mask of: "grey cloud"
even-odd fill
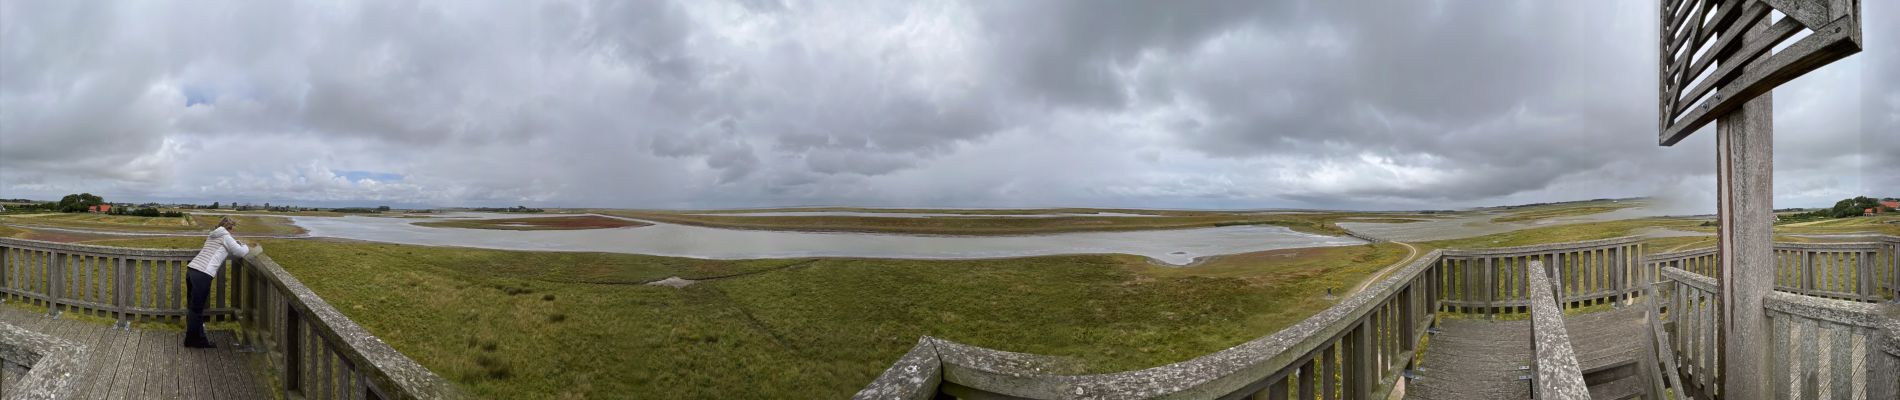
[[[1025,1],[823,2],[744,0],[700,1],[209,3],[198,6],[0,2],[0,197],[55,196],[71,191],[230,201],[234,193],[283,201],[395,201],[434,205],[531,204],[638,207],[720,207],[831,204],[906,206],[1430,207],[1656,194],[1700,198],[1713,189],[1711,131],[1671,148],[1655,147],[1652,2]],[[1778,177],[1787,201],[1816,206],[1830,196],[1900,188],[1889,166],[1900,164],[1900,80],[1892,48],[1894,6],[1866,3],[1869,51],[1780,90]],[[371,184],[336,179],[334,169],[401,174],[402,182]],[[242,154],[221,162],[205,154]]]

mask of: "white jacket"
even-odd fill
[[[202,249],[188,265],[188,267],[202,272],[215,278],[225,259],[230,258],[243,257],[249,253],[250,249],[238,241],[223,227],[218,227],[210,232]]]

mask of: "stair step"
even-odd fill
[[[1640,376],[1631,376],[1621,379],[1589,387],[1592,400],[1621,400],[1635,398],[1645,394],[1644,381]]]

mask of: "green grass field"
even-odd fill
[[[1007,350],[1077,357],[1097,372],[1141,368],[1189,359],[1274,332],[1331,304],[1320,296],[1327,287],[1344,288],[1405,255],[1405,248],[1390,244],[1273,251],[1212,259],[1197,268],[1162,267],[1139,257],[1114,255],[1057,256],[990,260],[797,259],[722,261],[619,254],[522,252],[305,240],[263,240],[268,254],[331,303],[396,348],[483,398],[609,397],[834,398],[849,396],[925,335]],[[190,237],[100,241],[119,246],[196,247]],[[702,282],[680,289],[638,284],[670,276],[698,278],[752,273]]]
[[[1401,217],[1407,214],[1384,214],[1341,212],[1292,213],[1286,214],[1253,214],[1177,211],[1154,217],[1085,216],[1037,218],[968,216],[963,217],[910,218],[865,216],[772,216],[706,215],[672,212],[626,210],[594,210],[599,213],[667,223],[734,229],[956,235],[1013,235],[1084,232],[1201,228],[1240,225],[1271,225],[1287,227],[1301,232],[1341,236],[1347,232],[1333,224],[1346,218],[1383,217]],[[932,212],[1025,212],[1028,210],[928,210]],[[1085,209],[1055,209],[1062,212],[1077,213],[1118,211]],[[1052,210],[1036,210],[1043,214]]]
[[[220,216],[188,214],[183,217],[150,217],[81,213],[48,213],[38,214],[0,216],[0,223],[16,224],[20,225],[87,230],[170,233],[204,232],[214,228]],[[305,230],[292,224],[288,217],[240,215],[231,217],[239,222],[238,233],[256,235],[291,235],[304,234]]]
[[[1516,212],[1506,216],[1493,218],[1492,222],[1514,222],[1531,221],[1558,217],[1587,215],[1614,211],[1639,205],[1634,202],[1621,202],[1623,203],[1599,204],[1535,208],[1525,211]]]
[[[1475,237],[1426,242],[1420,244],[1433,248],[1461,248],[1468,249],[1506,247],[1611,238],[1634,235],[1641,229],[1654,227],[1684,230],[1695,230],[1702,220],[1685,218],[1644,218],[1638,219],[1582,223],[1533,228]]]
[[[462,220],[464,219],[417,222],[413,225],[433,227],[449,228],[504,230],[576,230],[647,226],[652,224],[628,220],[589,215],[571,216]]]
[[[1890,213],[1881,215],[1830,219],[1782,224],[1776,226],[1777,233],[1788,234],[1832,234],[1855,233],[1881,233],[1893,235],[1900,235],[1900,213]]]

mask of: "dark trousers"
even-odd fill
[[[204,328],[204,313],[213,277],[195,269],[188,269],[187,276],[188,289],[185,344],[208,343]]]

